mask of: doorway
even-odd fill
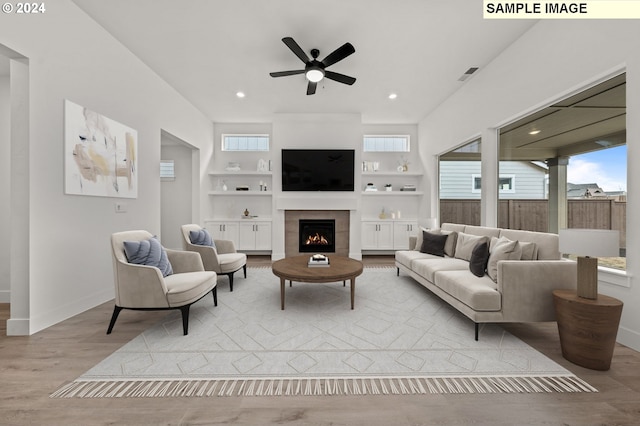
[[[161,238],[163,246],[170,249],[182,249],[182,237],[180,229],[181,225],[198,222],[197,208],[198,204],[198,193],[194,194],[194,188],[199,188],[198,179],[199,150],[181,139],[163,130],[161,134],[161,162],[165,167],[161,176]]]

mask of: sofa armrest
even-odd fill
[[[216,249],[218,253],[222,254],[229,253],[235,253],[236,249],[234,244],[232,240],[215,240]]]
[[[199,253],[190,251],[183,251],[166,249],[168,257],[174,273],[180,273],[201,271],[205,271],[203,264],[202,259]]]
[[[531,261],[513,260],[498,261],[498,273],[497,290],[501,293],[502,299],[503,321],[508,322],[533,322],[554,321],[556,317],[552,293],[555,289],[577,289],[577,268],[575,262],[567,260],[535,260]]]

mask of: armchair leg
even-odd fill
[[[218,286],[214,287],[212,291],[214,302],[214,306],[217,306],[217,287]]]
[[[107,334],[111,334],[113,328],[120,312],[123,308],[116,305],[115,304],[114,309],[110,323],[108,327]]]
[[[475,341],[478,341],[479,333],[479,323],[475,323]]]
[[[247,264],[243,265],[243,270],[245,280],[247,277],[247,265],[245,265]]]
[[[229,278],[230,292],[234,291],[233,290],[233,277],[234,273],[229,273],[231,274],[227,274]]]
[[[180,307],[181,315],[182,313],[183,333],[184,335],[188,335],[188,331],[189,315],[190,305],[187,305]]]

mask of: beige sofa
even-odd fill
[[[402,272],[407,274],[469,318],[475,323],[475,339],[478,340],[479,323],[530,322],[555,321],[552,291],[556,289],[576,289],[576,266],[574,262],[562,259],[558,247],[558,235],[554,234],[445,223],[441,228],[430,232],[448,234],[444,257],[420,252],[422,237],[410,237],[410,246],[415,249],[395,252],[395,261],[398,275]],[[459,243],[475,239],[469,236],[487,236],[487,243],[497,243],[499,238],[517,241],[521,248],[526,246],[526,257],[532,260],[503,260],[489,259],[494,267],[493,279],[486,272],[481,278],[470,271],[468,261],[456,256],[456,249],[462,249]],[[498,249],[493,252],[498,257]]]

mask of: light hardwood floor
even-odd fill
[[[111,301],[28,337],[6,337],[6,320],[9,316],[9,305],[0,303],[0,424],[5,425],[147,425],[207,424],[244,425],[289,424],[294,425],[464,425],[470,424],[493,425],[640,425],[640,353],[617,345],[611,369],[606,372],[588,370],[574,365],[562,358],[555,323],[506,325],[506,329],[597,388],[599,393],[551,394],[484,394],[396,396],[302,397],[241,397],[118,399],[52,399],[48,396],[61,385],[76,378],[166,315],[166,312],[145,312],[125,311],[120,317],[113,334],[107,336],[105,332],[113,307]],[[394,261],[388,257],[365,257],[365,264],[392,265]],[[269,265],[269,259],[251,257],[249,265]]]

